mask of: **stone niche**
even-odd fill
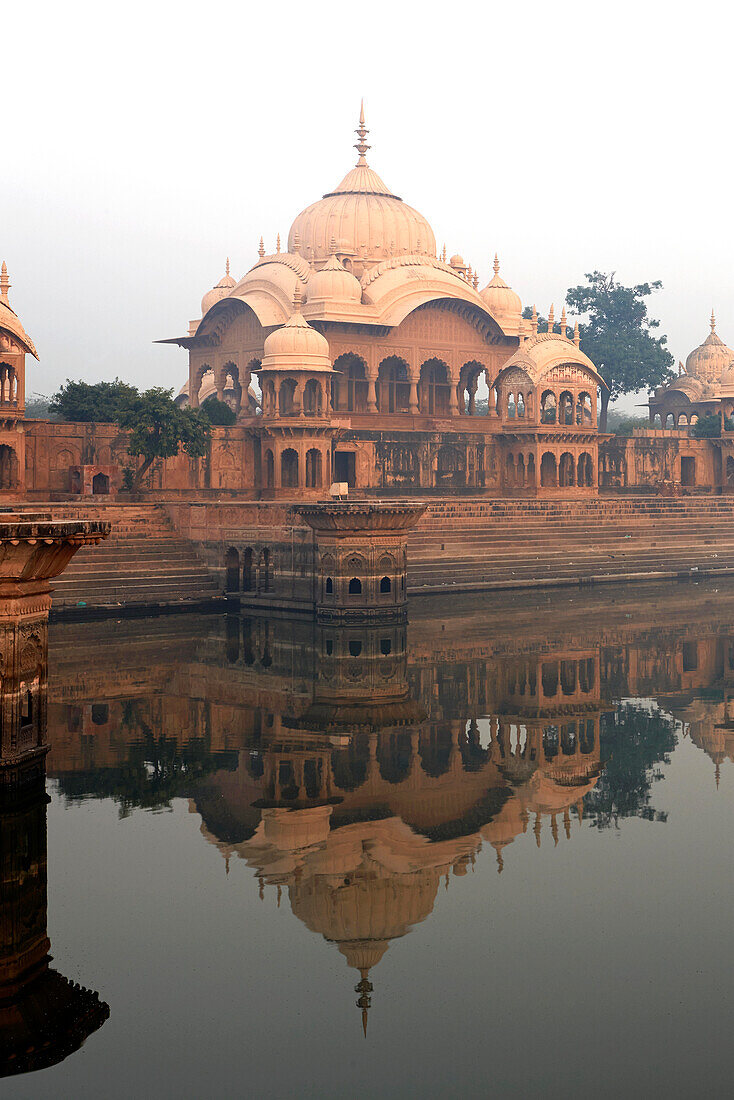
[[[322,621],[362,622],[403,618],[406,610],[407,554],[407,533],[424,512],[426,504],[399,502],[325,502],[294,506],[293,510],[313,529],[315,541],[315,605],[318,618]]]
[[[119,482],[119,467],[115,465],[79,465],[69,467],[70,477],[70,492],[75,495],[86,496],[112,496],[116,494]]]

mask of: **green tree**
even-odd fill
[[[155,460],[176,456],[181,449],[191,457],[201,457],[206,454],[209,444],[211,429],[209,421],[192,408],[179,408],[172,399],[173,390],[156,387],[135,395],[120,412],[117,421],[121,428],[130,432],[128,443],[128,454],[143,460],[135,474],[132,486],[134,492],[138,491],[145,475]]]
[[[233,409],[224,401],[219,400],[214,394],[207,398],[200,407],[200,411],[209,421],[212,425],[219,426],[232,426],[236,421],[236,415]]]
[[[135,387],[116,379],[112,382],[89,383],[82,381],[67,381],[49,401],[49,410],[52,415],[66,422],[95,422],[115,423],[132,400],[138,397],[138,391]]]
[[[608,404],[617,396],[644,388],[652,389],[673,378],[673,358],[666,346],[667,337],[653,335],[661,323],[648,315],[646,299],[654,292],[662,288],[662,282],[658,281],[627,287],[616,281],[614,275],[595,271],[585,276],[588,285],[581,285],[568,289],[565,303],[577,314],[587,318],[580,326],[582,348],[598,368],[606,383],[601,389],[600,429],[606,432]]]

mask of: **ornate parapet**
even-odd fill
[[[108,537],[111,527],[109,522],[82,520],[54,520],[50,513],[20,513],[0,512],[0,599],[36,595],[40,596],[50,594],[50,581],[61,574],[80,547],[90,544],[96,544]]]
[[[407,533],[425,511],[426,503],[390,502],[325,502],[293,506],[292,510],[314,530],[316,545],[316,610],[320,619],[358,622],[373,619],[403,618],[406,605]]]

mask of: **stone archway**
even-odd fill
[[[0,490],[14,490],[19,488],[19,464],[17,454],[13,447],[3,443],[0,447]]]

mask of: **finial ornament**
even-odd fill
[[[300,234],[297,229],[294,234],[293,243],[293,250],[294,254],[300,254]]]
[[[295,287],[293,298],[294,313],[299,314],[301,310],[302,300],[302,294],[300,284],[297,280]]]
[[[276,253],[279,254],[281,250],[281,242],[280,235],[278,232],[277,236],[276,245]]]
[[[369,132],[365,125],[364,106],[364,102],[362,98],[360,110],[359,126],[355,131],[359,139],[354,148],[358,150],[359,157],[357,162],[357,166],[368,166],[365,155],[371,147],[366,141],[366,137]]]
[[[264,258],[265,254],[264,241],[262,236],[261,236],[259,244],[258,252],[260,259]]]
[[[574,334],[573,341],[577,348],[580,348],[580,334],[578,320],[576,320],[574,326]]]
[[[371,1000],[370,995],[373,990],[373,985],[368,978],[369,968],[360,968],[361,979],[355,988],[355,992],[361,994],[356,1004],[362,1011],[362,1023],[364,1035],[366,1039],[367,1032],[368,1012],[371,1005]]]
[[[711,330],[712,335],[715,333],[716,323],[715,314],[713,308],[712,309],[710,322]]]
[[[554,315],[554,306],[552,303],[549,310],[548,321],[548,332],[553,334],[555,324]]]
[[[442,248],[441,259],[443,263],[446,263],[447,257],[447,251],[446,244],[444,243]]]
[[[562,308],[561,320],[560,321],[560,329],[562,337],[566,337],[566,317],[565,304]]]
[[[0,272],[0,297],[6,301],[8,300],[8,291],[11,285],[9,281],[6,262],[3,260]]]
[[[228,256],[226,259],[226,275],[229,276],[230,274],[230,260]]]
[[[472,280],[473,286],[475,290],[478,288],[479,280],[478,274],[475,272]]]
[[[535,303],[532,308],[531,325],[531,330],[533,335],[537,335],[538,329],[538,317],[536,308]]]
[[[495,253],[493,268],[495,275],[499,275],[500,265],[497,252]]]

